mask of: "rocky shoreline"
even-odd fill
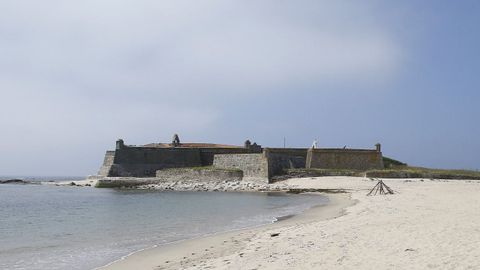
[[[171,191],[187,191],[210,192],[273,192],[302,193],[314,192],[329,193],[344,193],[349,191],[346,189],[335,189],[299,188],[288,183],[288,181],[279,181],[272,183],[267,183],[256,180],[239,180],[215,181],[168,180],[167,181],[156,178],[106,178],[96,179],[90,178],[85,180],[75,181],[69,181],[50,183],[59,186],[86,187],[116,188],[121,189],[144,190]]]
[[[256,182],[246,181],[234,181],[212,182],[197,182],[193,183],[190,181],[170,181],[166,182],[161,182],[153,184],[141,185],[134,188],[137,189],[151,190],[174,191],[223,191],[221,192],[230,191],[261,191],[266,192],[285,191],[289,191],[289,186],[283,183],[279,183],[269,184]]]

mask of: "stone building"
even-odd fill
[[[171,143],[155,143],[139,146],[126,145],[122,139],[116,141],[116,149],[113,151],[107,151],[101,168],[98,175],[102,177],[154,177],[157,170],[169,168],[200,167],[213,165],[214,154],[238,154],[261,153],[263,148],[255,143],[244,147],[240,146],[202,143],[182,143],[178,140]]]
[[[120,138],[116,143],[116,149],[112,151],[107,151],[102,165],[98,174],[99,177],[155,177],[157,171],[172,168],[183,168],[212,166],[225,169],[238,169],[243,171],[243,179],[263,179],[268,181],[275,175],[281,174],[285,169],[298,168],[343,169],[358,170],[379,169],[383,168],[383,161],[380,144],[376,144],[376,149],[348,149],[304,148],[265,148],[247,140],[243,146],[201,143],[181,143],[177,134],[171,143],[155,143],[139,146],[126,145]]]

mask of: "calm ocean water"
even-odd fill
[[[325,197],[317,195],[295,195],[256,193],[186,192],[163,192],[66,187],[59,187],[51,185],[16,185],[6,184],[0,186],[0,269],[90,269],[104,265],[134,251],[153,246],[213,233],[237,229],[269,223],[282,216],[299,213],[315,205],[324,204],[328,201]]]

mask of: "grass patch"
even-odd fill
[[[434,169],[419,167],[413,167],[403,166],[401,167],[395,167],[387,169],[362,171],[355,170],[335,169],[291,169],[285,170],[283,175],[278,175],[273,177],[273,182],[284,180],[291,178],[305,178],[314,177],[337,176],[350,176],[376,178],[414,178],[437,179],[448,179],[471,180],[480,180],[480,171],[461,170]]]
[[[302,174],[310,176],[360,176],[362,172],[361,171],[346,169],[320,169],[314,168],[306,169],[300,168],[302,169],[290,169],[286,170],[286,173],[289,174],[302,175]]]
[[[408,163],[404,163],[400,161],[387,157],[383,157],[383,161],[385,169],[386,168],[403,167],[409,166],[406,164]]]
[[[295,169],[287,169],[282,172],[284,173],[280,175],[276,175],[272,177],[272,182],[284,180],[292,178],[303,178],[313,177],[336,176],[363,176],[366,174],[363,172],[354,170],[334,169],[321,169],[313,168],[309,169],[303,168],[299,168]]]
[[[344,189],[310,189],[306,188],[308,189],[290,189],[285,193],[298,194],[305,193],[318,192],[332,194],[342,193],[346,193],[348,192]]]
[[[406,167],[402,168],[398,168],[381,170],[371,170],[366,172],[365,175],[367,177],[382,178],[417,178],[440,179],[461,179],[476,180],[480,180],[480,172],[477,171],[463,170],[433,169],[420,167]]]

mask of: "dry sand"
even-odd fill
[[[172,269],[480,269],[480,181],[469,181],[453,180],[447,181],[387,179],[383,181],[398,193],[393,195],[381,196],[366,196],[367,191],[377,183],[365,178],[345,177],[323,177],[321,178],[293,179],[285,181],[289,186],[300,188],[341,188],[349,190],[349,194],[341,194],[329,195],[332,201],[329,206],[314,208],[299,216],[270,225],[191,240],[138,252],[105,268],[106,269]],[[272,237],[275,232],[280,235]]]

